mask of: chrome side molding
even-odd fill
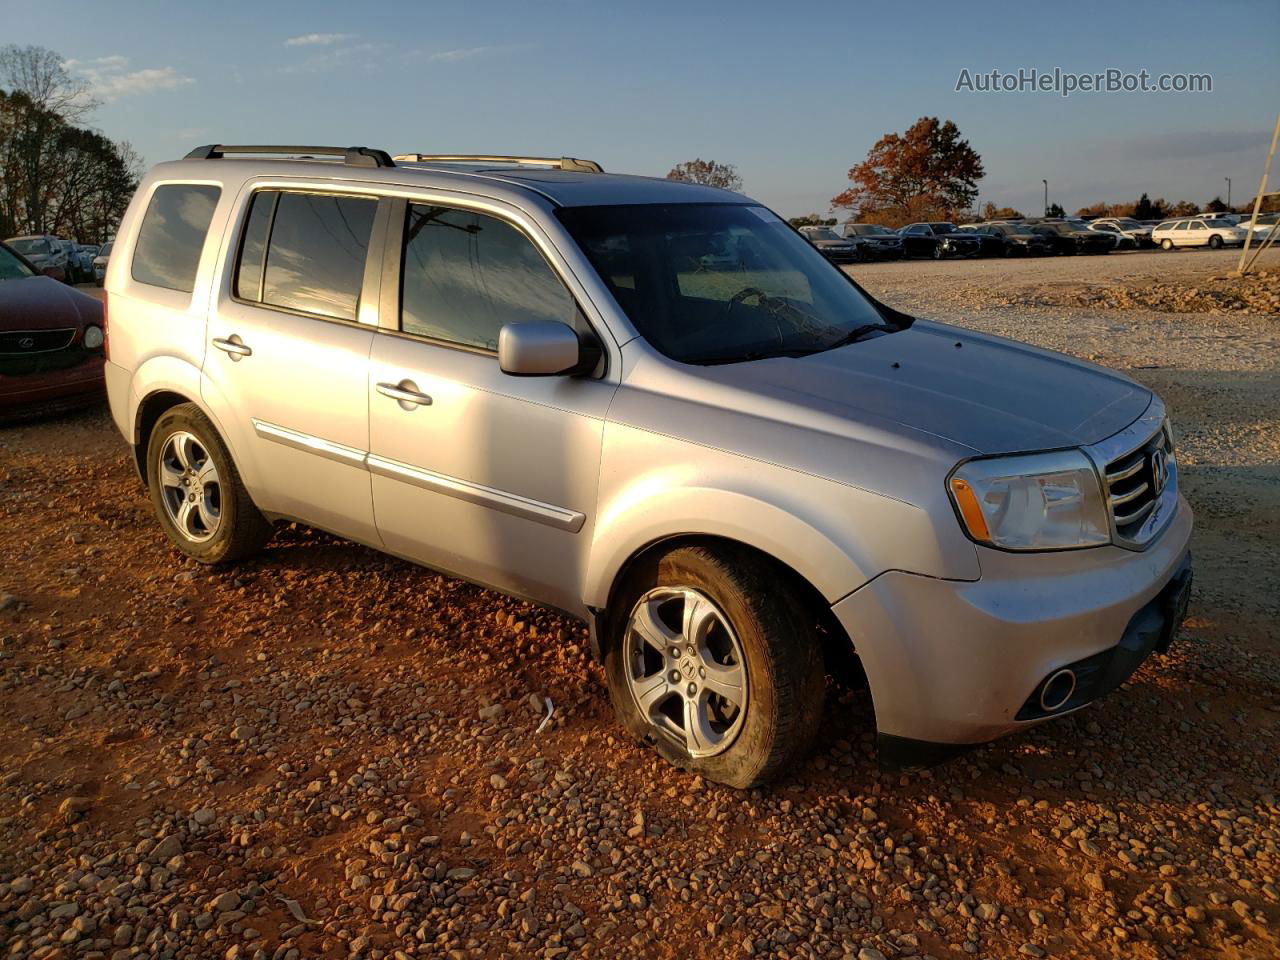
[[[585,513],[536,500],[484,485],[434,472],[254,418],[252,422],[256,433],[260,438],[352,466],[365,469],[374,474],[403,482],[457,499],[573,533],[580,531],[585,522]]]

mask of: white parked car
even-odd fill
[[[1152,245],[1152,228],[1130,217],[1115,217],[1113,218],[1102,218],[1092,221],[1089,225],[1089,229],[1114,235],[1118,238],[1117,247],[1142,248]]]
[[[1248,231],[1225,220],[1215,219],[1196,218],[1166,221],[1157,226],[1152,233],[1153,240],[1165,250],[1171,250],[1178,247],[1207,246],[1215,249],[1229,245],[1242,245]]]

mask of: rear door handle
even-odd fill
[[[410,409],[420,405],[425,406],[433,404],[432,397],[419,391],[415,383],[410,380],[403,380],[396,384],[383,382],[377,384],[376,389],[380,394],[399,401],[403,409]]]
[[[229,354],[233,361],[252,355],[252,349],[243,343],[238,336],[233,334],[230,338],[214,338],[212,342],[213,346]]]

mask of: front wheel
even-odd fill
[[[778,588],[778,572],[768,560],[740,547],[717,550],[690,546],[676,548],[633,569],[619,590],[616,616],[611,618],[604,666],[612,702],[625,729],[676,765],[718,782],[744,789],[765,783],[808,752],[821,720],[825,673],[818,640],[796,601]]]
[[[1174,247],[1172,240],[1167,238],[1161,241],[1161,246],[1163,250],[1168,251],[1172,251]]]
[[[147,452],[147,480],[152,503],[164,533],[184,553],[202,563],[211,564],[236,561],[257,552],[271,536],[271,526],[254,505],[245,488],[228,451],[210,420],[192,403],[177,405],[161,415],[150,436]]]
[[[1216,250],[1223,246],[1223,240],[1221,236],[1215,234],[1209,238],[1209,247]]]

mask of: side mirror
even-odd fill
[[[498,351],[500,367],[504,373],[515,376],[581,376],[591,373],[599,361],[602,351],[592,337],[581,336],[564,322],[542,322],[510,323],[502,327],[499,334]]]

